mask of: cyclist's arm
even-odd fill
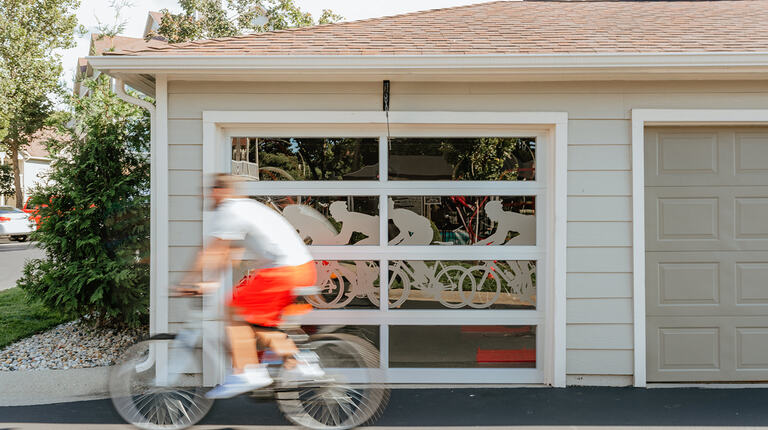
[[[189,271],[180,284],[192,284],[196,283],[194,280],[195,275],[202,272],[205,269],[215,271],[223,269],[230,264],[233,252],[231,245],[231,241],[217,238],[211,238],[209,244],[202,250],[198,253]]]

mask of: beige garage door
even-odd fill
[[[647,361],[649,382],[696,381],[768,381],[768,128],[744,127],[690,128],[650,128],[646,130],[646,237]]]

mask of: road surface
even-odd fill
[[[21,276],[25,261],[29,259],[42,258],[44,255],[43,251],[37,248],[34,243],[28,242],[12,242],[7,239],[0,239],[0,291],[17,286],[15,281]]]

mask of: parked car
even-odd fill
[[[34,224],[29,215],[20,209],[8,206],[0,206],[0,237],[8,236],[10,240],[23,242],[27,240],[29,235],[33,230],[33,226]]]

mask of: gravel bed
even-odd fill
[[[78,320],[59,325],[52,329],[29,337],[0,349],[0,371],[84,368],[107,366],[114,364],[122,352],[139,338],[145,335],[149,331],[146,327],[124,330],[98,329],[82,324]]]

